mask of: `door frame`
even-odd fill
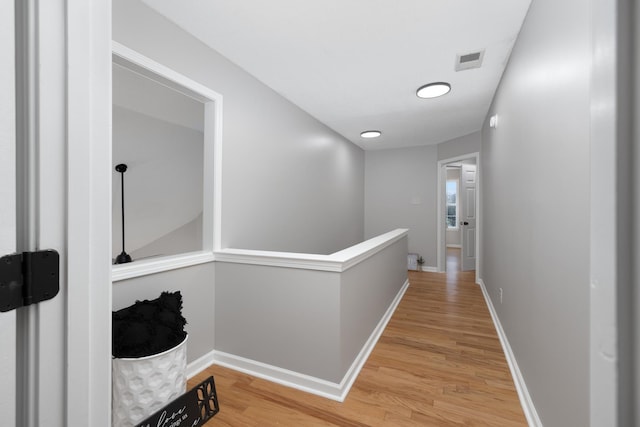
[[[478,234],[477,229],[478,218],[477,217],[476,200],[478,192],[477,175],[477,165],[463,162],[460,169],[460,201],[459,206],[462,206],[461,213],[459,216],[459,223],[464,223],[464,227],[460,226],[461,257],[460,262],[460,271],[466,271],[475,270],[477,257],[475,244],[475,240]],[[468,207],[469,200],[467,192],[470,185],[467,179],[467,172],[473,169],[473,190],[474,194],[473,203],[474,207],[473,218],[467,216],[469,212]],[[473,259],[468,259],[469,249],[468,241],[470,224],[473,223]],[[474,268],[469,268],[472,264]]]
[[[29,94],[25,109],[17,124],[23,135],[22,147],[29,145],[29,151],[21,155],[24,163],[19,185],[24,186],[17,208],[26,219],[19,226],[21,250],[52,248],[60,252],[60,293],[50,301],[20,309],[17,333],[23,337],[17,350],[17,360],[23,360],[16,382],[17,394],[17,421],[24,426],[110,426],[111,353],[110,217],[111,174],[100,169],[110,149],[111,0],[30,0],[19,22],[25,23],[19,34],[21,46],[29,46],[28,58],[20,57],[19,72]]]
[[[111,270],[111,162],[104,159],[111,159],[111,64],[112,0],[66,0],[67,71],[67,260],[68,297],[67,302],[67,371],[66,421],[68,426],[111,426],[111,321],[112,299]]]
[[[111,345],[110,220],[111,174],[99,168],[110,151],[111,0],[26,0],[16,6],[16,72],[18,93],[15,130],[17,159],[16,200],[17,235],[14,239],[18,250],[55,249],[60,253],[60,292],[51,300],[21,308],[15,312],[16,326],[15,358],[19,363],[14,370],[14,392],[12,397],[15,414],[2,420],[27,427],[45,425],[53,427],[110,426]]]
[[[465,155],[439,160],[437,170],[437,235],[437,272],[446,272],[446,223],[444,214],[446,195],[446,167],[448,164],[471,159],[475,159],[477,170],[476,197],[476,216],[477,220],[476,227],[476,278],[481,277],[480,273],[481,259],[481,240],[482,234],[481,229],[482,225],[481,218],[481,205],[482,201],[481,194],[481,175],[480,152],[474,152]]]
[[[0,256],[15,252],[16,248],[16,164],[15,160],[16,140],[15,111],[15,28],[15,10],[13,2],[1,2],[0,7],[0,16],[2,20],[0,27],[0,52],[8,57],[0,65],[0,200],[4,201],[0,208]],[[5,425],[16,426],[16,311],[0,312],[0,417]]]

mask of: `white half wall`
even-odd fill
[[[340,382],[340,348],[337,344],[340,339],[340,274],[331,272],[216,262],[216,350],[333,382]]]
[[[305,267],[295,268],[276,265],[279,254],[255,253],[253,257],[264,257],[271,265],[246,264],[246,258],[226,252],[227,261],[216,261],[215,351],[213,360],[227,366],[338,400],[344,398],[403,294],[407,284],[406,256],[407,250],[407,231],[402,230],[372,251],[361,245],[363,252],[354,251],[353,257],[340,261],[338,270],[327,265],[328,271],[316,260],[314,269]],[[289,265],[290,260],[284,256],[282,265]]]

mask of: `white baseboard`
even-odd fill
[[[190,373],[193,364],[193,371],[197,373],[204,369],[196,370],[205,362],[222,366],[296,389],[341,402],[345,399],[357,377],[400,302],[409,285],[408,279],[402,287],[355,359],[340,383],[332,382],[242,357],[219,351],[214,351],[191,363],[188,369]],[[211,363],[211,355],[213,353],[213,362]]]
[[[498,317],[485,285],[482,279],[478,277],[477,283],[481,288],[485,300],[490,312],[492,318],[510,369],[523,411],[528,422],[529,426],[538,427],[543,427],[528,390],[525,381],[519,368],[515,357],[509,343],[506,335]]]
[[[186,372],[187,378],[191,378],[203,371],[212,365],[217,365],[225,367],[270,381],[325,397],[335,400],[339,400],[340,392],[340,384],[330,382],[256,361],[219,351],[214,350],[187,365]]]
[[[429,266],[422,266],[422,271],[425,272],[438,272],[438,271],[437,267]]]
[[[340,401],[340,384],[324,380],[314,377],[242,357],[224,352],[216,351],[215,356],[215,364],[259,378],[331,399]]]
[[[210,366],[215,363],[215,350],[213,350],[208,353],[195,360],[187,365],[186,373],[187,378],[191,378],[196,375],[203,371]]]

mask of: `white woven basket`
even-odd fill
[[[149,356],[137,358],[112,358],[112,427],[131,427],[138,424],[186,391],[186,350],[187,336],[183,341],[175,347],[164,352]]]

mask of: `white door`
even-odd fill
[[[14,54],[14,2],[10,1],[0,2],[0,54],[3,59],[0,63],[0,242],[0,256],[15,252],[16,247],[15,188],[15,110],[14,95],[15,91]],[[0,312],[0,417],[3,425],[16,426],[16,311]]]
[[[461,181],[460,192],[462,212],[460,214],[460,224],[462,248],[462,271],[475,270],[476,266],[476,198],[477,170],[476,165],[468,164],[463,164],[461,170]]]

